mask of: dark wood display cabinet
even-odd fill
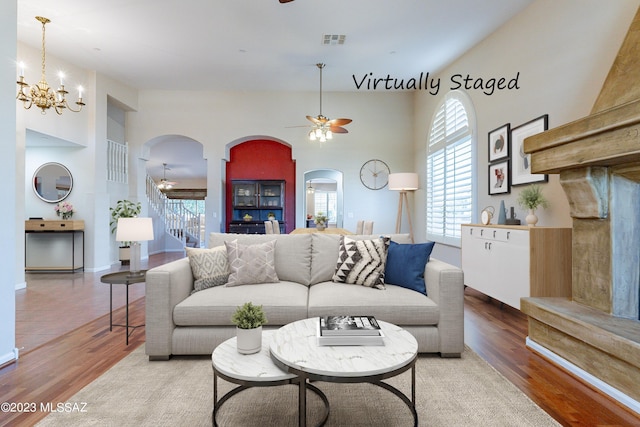
[[[232,218],[228,231],[232,233],[255,234],[265,234],[264,222],[272,216],[279,222],[281,233],[285,233],[284,211],[285,201],[285,182],[281,180],[233,180],[232,185]]]

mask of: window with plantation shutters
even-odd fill
[[[464,93],[457,91],[448,93],[437,109],[432,121],[427,150],[426,185],[426,225],[427,239],[438,242],[460,247],[461,224],[471,222],[474,209],[475,180],[473,163],[474,155],[473,109],[470,101]]]

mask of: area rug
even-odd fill
[[[52,413],[36,425],[42,426],[212,426],[213,375],[210,357],[174,357],[168,361],[149,362],[142,346],[124,359],[59,407],[64,409]],[[416,405],[420,426],[555,426],[559,425],[530,399],[467,347],[459,359],[444,359],[437,356],[420,356],[416,365]],[[368,384],[342,384],[314,382],[322,390],[330,402],[330,414],[326,426],[380,426],[389,427],[414,425],[411,413],[403,402],[387,390]],[[217,421],[222,426],[297,426],[297,387],[293,385],[281,386],[254,388],[241,392],[227,401],[218,412]],[[321,400],[312,393],[308,393],[308,425],[314,425],[322,419],[324,408]],[[410,370],[386,381],[410,396]],[[219,396],[234,388],[234,384],[219,379]]]

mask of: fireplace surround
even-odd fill
[[[528,138],[524,142],[525,151],[531,154],[532,173],[558,173],[569,203],[572,220],[572,298],[522,298],[521,310],[529,316],[529,347],[563,366],[640,414],[640,135],[640,13],[639,9],[589,116]]]

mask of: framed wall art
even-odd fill
[[[510,180],[509,159],[489,165],[488,170],[488,195],[505,194],[510,193]]]
[[[510,143],[510,124],[506,124],[488,133],[488,159],[490,163],[509,157]]]
[[[512,158],[511,185],[515,186],[537,182],[548,182],[548,174],[531,174],[531,163],[530,154],[525,154],[523,145],[525,138],[542,132],[548,129],[548,114],[546,114],[512,129],[510,138]]]

